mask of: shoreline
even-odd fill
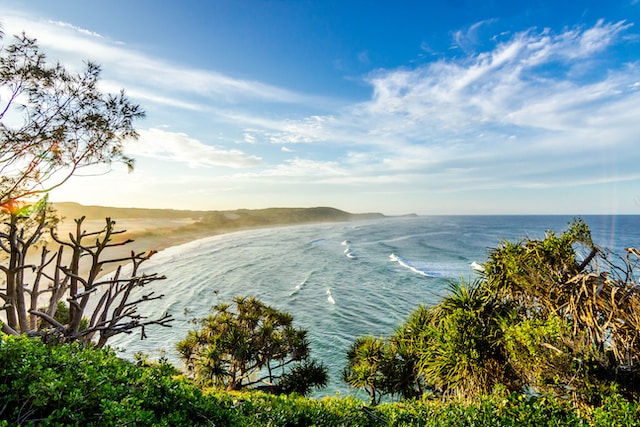
[[[112,237],[111,243],[117,244],[132,239],[129,243],[113,246],[105,249],[101,258],[102,261],[119,259],[130,256],[132,252],[136,254],[148,254],[153,251],[157,252],[204,238],[224,234],[223,230],[212,229],[207,232],[203,230],[195,230],[183,229],[184,225],[192,223],[192,221],[158,220],[121,220],[117,221],[114,228],[119,233]],[[60,246],[48,236],[35,250],[31,251],[27,258],[27,264],[40,265],[41,249],[44,246],[55,252]],[[75,223],[71,221],[66,221],[58,224],[57,233],[62,240],[68,241],[70,232],[75,234]],[[105,220],[89,220],[82,223],[82,229],[90,233],[102,229],[105,224]],[[105,263],[97,277],[103,277],[115,271],[119,265],[128,265],[128,261]],[[85,276],[89,273],[90,263],[89,258],[81,259],[79,276]],[[63,265],[67,264],[70,252],[66,249]],[[84,242],[90,242],[89,238]]]
[[[326,223],[345,222],[351,221],[317,221],[305,223],[289,223],[262,225],[232,227],[188,228],[188,225],[195,224],[194,220],[181,221],[156,219],[144,220],[137,219],[129,220],[116,220],[115,231],[124,231],[112,239],[113,244],[131,239],[133,241],[123,245],[110,247],[104,251],[103,260],[124,258],[131,255],[131,251],[137,254],[155,252],[148,262],[153,263],[156,256],[160,255],[162,251],[214,237],[247,231]],[[119,265],[126,265],[130,262],[124,261],[120,263],[108,263],[104,265],[98,277],[103,277],[115,271]],[[90,232],[101,229],[104,225],[104,220],[93,220],[84,222],[82,228]],[[64,223],[58,227],[58,234],[62,236],[68,233],[76,224]],[[86,275],[89,271],[88,262],[80,266],[80,275]]]

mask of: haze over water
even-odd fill
[[[330,385],[315,396],[355,393],[340,380],[348,346],[360,335],[387,336],[393,332],[419,304],[435,304],[446,294],[448,282],[477,277],[470,264],[485,262],[488,248],[496,248],[504,239],[516,241],[526,237],[543,237],[545,230],[563,231],[573,216],[438,216],[433,217],[389,218],[379,220],[282,227],[239,232],[207,238],[160,252],[146,264],[146,272],[166,275],[167,279],[153,284],[149,289],[166,295],[163,300],[155,301],[143,312],[157,315],[166,310],[176,318],[172,328],[151,327],[148,331],[149,339],[140,341],[139,334],[121,335],[109,342],[112,346],[126,349],[127,355],[142,351],[154,357],[164,356],[180,366],[175,344],[194,326],[188,319],[206,316],[211,306],[239,295],[255,296],[278,309],[293,313],[295,326],[308,330],[313,356],[329,367]],[[640,247],[640,216],[585,216],[597,244],[621,254],[623,247]]]

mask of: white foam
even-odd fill
[[[403,258],[392,253],[389,257],[391,260],[396,262],[403,267],[408,269],[413,272],[425,277],[430,277],[437,278],[444,276],[440,273],[435,271],[427,270],[427,269],[415,266],[414,264]]]
[[[483,266],[475,261],[474,261],[470,264],[470,268],[476,271],[480,272],[484,272],[485,270]]]
[[[327,289],[326,293],[328,296],[327,300],[332,304],[335,304],[335,299],[333,297],[332,293],[330,289]]]
[[[352,252],[350,248],[348,247],[349,248],[345,249],[344,253],[346,257],[352,259],[356,259],[356,255]]]
[[[291,296],[297,293],[306,286],[307,282],[313,273],[314,272],[311,272],[299,283],[295,286],[294,290],[288,295]]]

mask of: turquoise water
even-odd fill
[[[277,308],[293,313],[295,326],[308,329],[313,356],[323,361],[329,369],[330,385],[317,396],[354,393],[340,380],[347,348],[359,335],[387,336],[420,304],[436,304],[444,294],[449,281],[476,277],[470,264],[484,262],[488,248],[496,248],[504,239],[519,240],[524,237],[543,237],[545,230],[563,231],[572,217],[564,216],[439,216],[433,217],[389,218],[372,221],[306,225],[244,231],[204,239],[160,252],[146,264],[147,271],[166,275],[167,279],[153,284],[153,290],[166,296],[142,312],[156,315],[166,310],[175,317],[172,328],[149,327],[147,340],[140,341],[139,334],[121,335],[110,341],[111,345],[126,350],[127,356],[140,350],[154,357],[164,356],[179,366],[175,345],[192,327],[188,319],[206,316],[211,306],[239,295],[252,295]],[[640,216],[589,216],[583,218],[590,226],[597,243],[620,252],[626,246],[640,246]]]

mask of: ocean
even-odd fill
[[[484,262],[489,249],[498,247],[503,240],[518,241],[525,237],[542,238],[546,230],[563,231],[573,216],[420,216],[416,217],[392,217],[374,220],[289,226],[243,231],[206,238],[159,252],[145,264],[145,272],[168,276],[166,280],[156,282],[148,289],[164,294],[164,298],[141,307],[141,312],[152,316],[167,311],[175,317],[172,328],[150,327],[147,332],[149,338],[141,341],[139,333],[117,335],[109,344],[120,349],[126,358],[137,352],[143,352],[154,358],[164,357],[181,367],[175,345],[194,325],[188,320],[207,315],[211,307],[239,295],[255,296],[277,309],[289,312],[294,316],[294,326],[307,329],[313,356],[329,368],[330,384],[314,396],[356,394],[341,378],[347,349],[356,337],[363,335],[389,336],[419,304],[435,304],[444,296],[451,281],[472,280],[477,276],[471,264]],[[627,247],[640,247],[640,216],[582,216],[590,227],[596,244],[620,254]]]

